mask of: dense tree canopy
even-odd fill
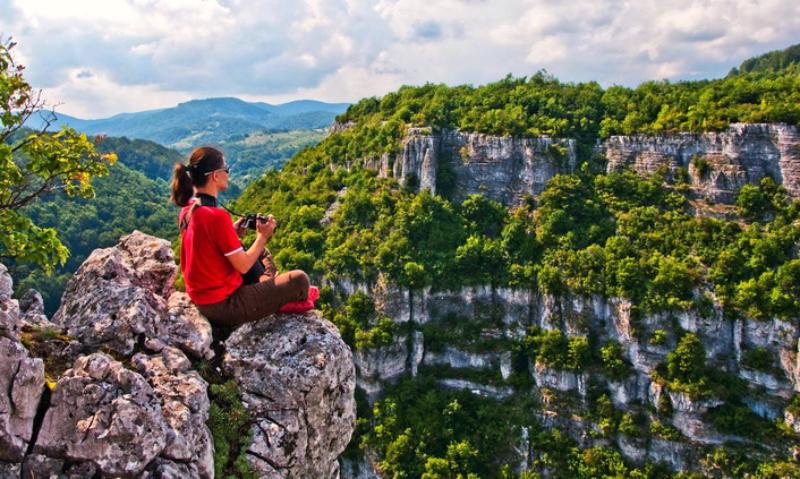
[[[703,317],[720,309],[729,317],[798,321],[800,308],[800,261],[795,250],[800,238],[800,209],[771,178],[741,190],[734,213],[723,219],[694,215],[697,207],[684,195],[680,176],[671,180],[661,171],[645,179],[632,171],[606,172],[603,160],[591,154],[597,139],[618,134],[721,130],[732,122],[781,121],[796,125],[800,119],[800,77],[790,69],[753,68],[721,80],[676,83],[650,82],[633,89],[585,84],[564,84],[542,73],[529,78],[507,78],[483,87],[431,85],[403,88],[382,98],[363,99],[338,118],[350,128],[298,153],[281,172],[269,173],[246,189],[235,205],[238,210],[273,213],[280,224],[270,246],[283,268],[303,267],[315,278],[345,278],[363,283],[395,282],[415,294],[425,287],[437,291],[480,285],[538,290],[558,298],[570,295],[599,295],[630,300],[633,331],[642,314],[692,311]],[[490,312],[482,318],[443,317],[440,324],[424,324],[425,350],[440,351],[446,343],[471,350],[512,351],[516,372],[504,383],[489,371],[427,368],[417,379],[403,382],[359,420],[360,443],[380,452],[382,471],[391,477],[424,478],[462,477],[533,478],[536,472],[515,473],[508,462],[511,438],[524,423],[538,458],[534,466],[556,477],[697,477],[650,464],[634,468],[608,447],[582,451],[557,430],[547,432],[523,412],[542,408],[525,402],[532,363],[562,370],[596,374],[611,381],[623,381],[633,373],[623,345],[612,339],[533,328],[520,340],[488,340],[483,333],[497,327]],[[399,151],[405,134],[426,134],[430,128],[457,128],[496,135],[569,137],[580,140],[579,166],[574,173],[553,177],[540,197],[509,208],[476,194],[459,203],[417,188],[412,180],[403,187],[365,167],[365,158]],[[713,414],[712,423],[735,435],[770,429],[770,423],[742,412],[742,382],[706,364],[706,354],[696,335],[657,330],[644,340],[669,348],[668,360],[654,371],[654,381],[690,395],[714,394],[729,401]],[[395,328],[362,292],[338,297],[324,290],[324,313],[339,326],[347,343],[360,350],[391,344]],[[619,433],[638,439],[649,436],[678,441],[683,437],[668,421],[672,406],[666,393],[650,418],[617,410],[603,391],[589,392],[590,411],[579,411],[599,426],[592,433],[602,438]],[[513,384],[516,394],[500,407],[489,407],[473,394],[436,389],[435,379],[460,374],[483,384]],[[758,463],[747,457],[731,457],[721,448],[703,468],[767,478],[776,471],[797,469],[792,463]],[[748,364],[767,370],[774,360],[762,351],[746,352]],[[740,418],[750,431],[734,428]]]
[[[427,288],[438,291],[481,285],[541,291],[557,299],[570,295],[599,295],[630,300],[633,326],[642,313],[692,310],[704,316],[718,306],[730,317],[798,321],[800,313],[800,264],[796,249],[800,236],[800,209],[772,179],[742,188],[737,201],[738,218],[697,217],[677,178],[669,181],[661,171],[645,179],[631,171],[608,173],[591,149],[598,139],[618,134],[722,130],[734,121],[800,123],[800,80],[789,54],[744,65],[725,79],[693,82],[649,82],[634,88],[564,83],[541,72],[529,78],[508,78],[482,87],[433,85],[404,87],[381,98],[368,98],[352,106],[338,121],[353,126],[297,153],[282,171],[269,171],[248,186],[231,210],[274,214],[279,224],[269,246],[282,269],[302,268],[318,280],[345,278],[362,283],[393,282],[415,294]],[[515,446],[508,441],[523,426],[539,456],[535,465],[557,477],[618,477],[665,478],[673,475],[652,463],[633,468],[611,449],[598,447],[582,451],[557,430],[545,431],[530,413],[541,406],[527,403],[524,394],[532,379],[519,373],[509,379],[516,392],[503,407],[465,391],[442,391],[435,386],[436,370],[403,382],[360,419],[358,441],[381,453],[381,470],[395,478],[535,478],[536,472],[515,473],[506,460]],[[456,128],[490,134],[529,137],[545,135],[578,139],[580,168],[551,179],[541,196],[510,208],[477,194],[458,204],[445,194],[434,195],[410,182],[403,187],[364,166],[366,158],[399,151],[406,134],[426,133],[431,128]],[[95,184],[99,200],[55,198],[26,206],[25,220],[58,228],[64,244],[28,225],[33,241],[16,232],[6,249],[42,241],[56,255],[28,258],[46,265],[64,261],[67,246],[78,263],[96,246],[107,246],[134,228],[174,239],[176,210],[167,209],[167,182],[174,156],[149,144],[111,139],[123,165]],[[475,347],[512,349],[517,374],[532,364],[576,372],[591,370],[610,380],[623,381],[632,371],[620,342],[533,328],[518,342],[482,338],[482,327],[497,321],[489,311],[484,318],[449,318],[444,328],[426,324],[425,346],[433,349],[460,336]],[[321,304],[325,315],[338,325],[346,342],[359,351],[391,344],[399,327],[383,315],[364,293],[342,294],[323,288]],[[704,394],[712,383],[735,392],[738,384],[705,368],[705,351],[695,335],[681,335],[655,379],[693,394]],[[87,155],[99,166],[88,174],[104,173],[87,139],[68,131],[52,137],[32,137],[17,148],[29,156],[12,162],[12,145],[3,144],[8,157],[0,181],[30,180],[43,169],[33,159],[58,157],[51,152],[74,147],[70,165]],[[647,434],[680,441],[680,433],[662,422],[672,407],[666,398],[651,421],[615,410],[607,395],[593,390],[586,417],[598,423],[598,438],[618,432],[636,438]],[[774,471],[797,470],[792,464],[753,464],[719,454],[708,461],[711,467],[769,478]],[[725,427],[750,418],[733,402],[731,408],[716,412],[715,423]],[[745,353],[752,367],[770,368],[771,357],[757,350]],[[76,176],[69,192],[91,195],[87,174]],[[67,274],[61,273],[48,297],[52,303]],[[659,329],[649,340],[653,344],[664,344],[668,335]],[[13,114],[2,119],[12,133],[20,123]],[[40,273],[31,273],[24,284],[43,285]],[[240,150],[242,166],[251,165],[250,151]],[[13,92],[15,77],[9,75],[5,88]]]

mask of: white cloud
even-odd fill
[[[799,42],[800,3],[790,0],[674,0],[668,3],[655,0],[624,1],[614,0],[492,0],[302,0],[294,2],[275,0],[72,0],[16,0],[0,5],[0,32],[19,41],[19,56],[28,67],[26,79],[44,90],[52,102],[63,102],[66,113],[96,117],[117,112],[170,105],[163,102],[228,95],[271,101],[312,98],[329,101],[355,101],[364,96],[381,95],[404,84],[440,83],[476,85],[498,80],[508,73],[523,77],[544,68],[564,81],[598,81],[604,85],[617,84],[634,85],[650,79],[686,79],[722,76],[745,58]]]
[[[109,76],[102,72],[94,72],[87,70],[73,69],[68,71],[66,80],[56,88],[42,89],[43,97],[48,99],[48,108],[55,108],[55,112],[61,112],[84,119],[104,118],[123,112],[136,112],[173,106],[193,98],[185,92],[164,91],[157,85],[121,85],[114,82]]]

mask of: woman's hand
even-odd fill
[[[233,226],[236,232],[239,237],[243,237],[247,232],[246,228],[242,227],[242,223],[245,221],[245,217],[241,217],[233,223]]]
[[[272,215],[267,215],[267,221],[263,223],[259,221],[256,222],[256,228],[257,236],[264,236],[265,240],[269,239],[272,235],[277,225],[275,220]]]
[[[256,239],[252,245],[246,250],[240,250],[226,257],[235,269],[242,274],[246,273],[260,257],[264,250],[265,243],[271,236],[276,226],[276,222],[272,215],[267,215],[267,222],[256,221]],[[240,226],[237,221],[233,227]]]

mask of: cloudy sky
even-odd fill
[[[0,0],[0,34],[17,42],[16,57],[27,67],[26,78],[60,112],[83,118],[102,118],[119,113],[173,106],[186,100],[223,96],[278,103],[299,99],[313,99],[330,102],[353,102],[365,96],[382,95],[405,84],[443,83],[481,85],[508,75],[529,76],[543,68],[563,81],[581,82],[595,80],[605,87],[615,84],[633,86],[653,78],[675,80],[720,77],[749,57],[800,43],[800,2],[793,0],[407,0]]]

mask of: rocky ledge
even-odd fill
[[[214,357],[211,325],[195,311],[185,294],[171,288],[177,271],[169,242],[134,231],[114,247],[94,251],[72,279],[52,323],[42,314],[40,295],[26,292],[21,302],[12,298],[12,282],[5,267],[0,265],[0,425],[0,478],[41,477],[214,478],[214,441],[208,426],[210,404],[208,383],[192,366],[206,363]],[[297,315],[278,315],[241,327],[220,345],[225,351],[219,373],[239,385],[243,403],[251,418],[251,438],[244,455],[261,478],[334,478],[339,476],[338,457],[349,441],[355,426],[355,371],[351,353],[334,326],[316,313]]]
[[[680,133],[663,136],[613,136],[597,148],[607,156],[609,171],[630,168],[644,175],[649,175],[662,168],[672,177],[678,176],[681,168],[687,172],[692,195],[700,198],[707,198],[714,202],[734,203],[739,189],[747,183],[758,185],[766,176],[772,178],[776,183],[784,186],[789,194],[795,198],[800,197],[800,141],[796,126],[781,124],[753,124],[733,123],[727,131],[702,133]]]

